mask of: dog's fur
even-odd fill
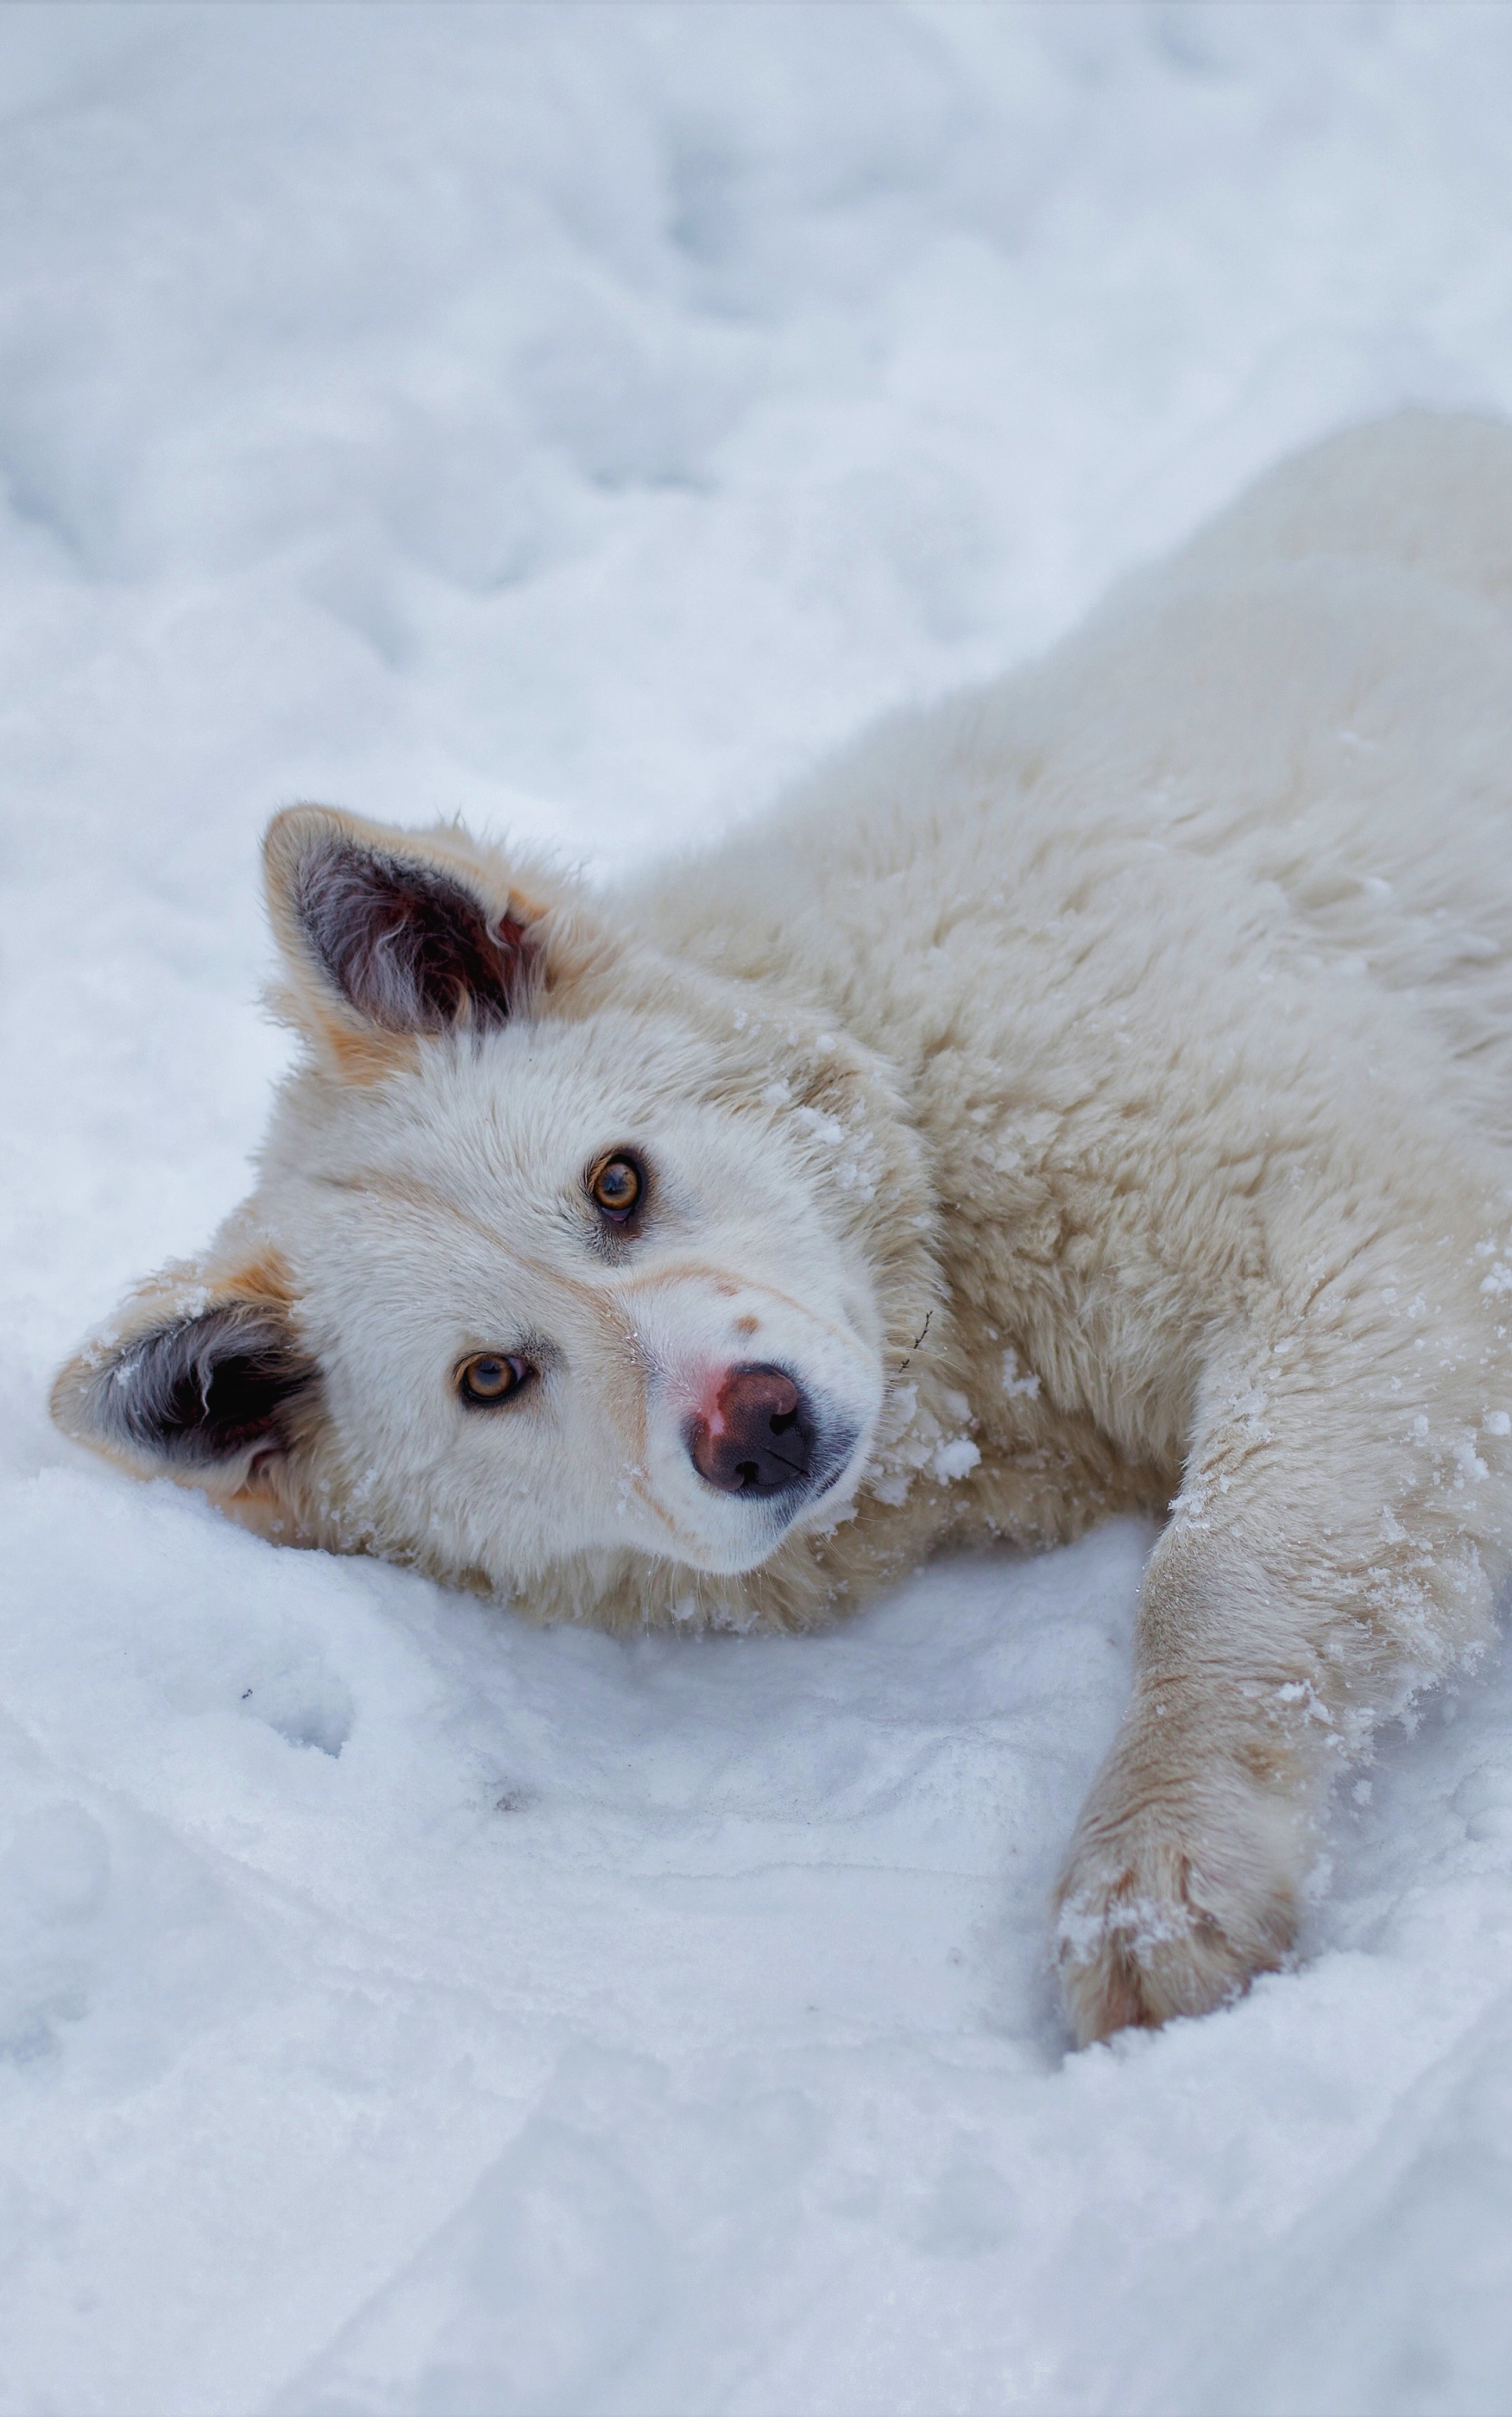
[[[140,1473],[181,1476],[271,1537],[390,1556],[555,1619],[809,1627],[946,1542],[1066,1540],[1116,1510],[1169,1511],[1141,1603],[1135,1699],[1073,1839],[1059,1893],[1056,1952],[1080,2037],[1210,2007],[1289,1953],[1325,1784],[1414,1689],[1481,1647],[1506,1567],[1512,1417],[1512,431],[1415,414],[1336,439],[1270,476],[1167,567],[1137,579],[1047,661],[988,692],[887,722],[779,813],[702,856],[603,898],[446,829],[395,832],[315,808],[280,814],[267,837],[268,894],[305,1059],[280,1091],[256,1191],[195,1267],[169,1269],[57,1381],[60,1423]],[[775,1497],[718,1491],[689,1456],[737,1367],[788,1371],[812,1406],[810,1475]],[[589,1197],[590,1170],[611,1150],[637,1152],[650,1187],[637,1224],[612,1225]],[[458,1400],[459,1365],[491,1349],[537,1372],[513,1401],[480,1412]]]

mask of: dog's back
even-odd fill
[[[968,980],[979,988],[990,962],[1024,954],[1043,934],[1102,929],[1099,958],[1118,986],[1118,927],[1137,918],[1148,938],[1195,917],[1214,962],[1263,946],[1304,980],[1311,969],[1360,982],[1375,996],[1383,1036],[1434,1063],[1477,1131],[1512,1146],[1512,430],[1496,421],[1412,412],[1334,438],[1268,475],[1174,557],[1126,580],[1091,621],[1045,658],[990,688],[890,718],[764,820],[699,861],[659,871],[636,900],[662,938],[712,964],[841,995],[873,1039],[906,1055],[922,964],[946,939],[960,959],[966,926],[977,929]],[[1351,1013],[1331,978],[1323,1012]],[[1021,1044],[1022,987],[1005,985]]]
[[[1336,556],[1418,572],[1512,613],[1512,428],[1499,418],[1410,410],[1335,435],[1264,475],[1164,567],[1170,578],[1213,567],[1229,577],[1265,566]]]

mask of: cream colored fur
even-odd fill
[[[317,1374],[278,1442],[187,1473],[271,1535],[396,1557],[550,1619],[812,1625],[946,1543],[1065,1540],[1116,1509],[1171,1510],[1144,1582],[1132,1705],[1072,1841],[1057,1904],[1055,1951],[1079,2037],[1210,2007],[1289,1953],[1326,1786],[1414,1690],[1483,1647],[1506,1568],[1512,1417],[1512,433],[1493,422],[1409,416],[1340,437],[1275,472],[1170,564],[1128,583],[1078,636],[998,687],[887,722],[769,819],[599,899],[447,832],[395,834],[304,809],[273,826],[269,888],[307,1059],[280,1093],[255,1193],[195,1269],[169,1272],[59,1378],[59,1420],[145,1473],[163,1460],[120,1429],[143,1340],[231,1300],[277,1324]],[[530,978],[502,1028],[409,1034],[377,1026],[334,992],[289,904],[302,853],[345,837],[451,873],[528,936]],[[787,1516],[703,1486],[684,1448],[688,1406],[742,1358],[793,1368],[855,1439],[840,1481]],[[583,1169],[615,1147],[640,1150],[656,1176],[656,1218],[638,1237],[604,1236],[584,1208]],[[521,1350],[543,1373],[517,1406],[481,1417],[457,1406],[458,1361],[484,1348]]]

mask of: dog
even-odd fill
[[[1054,1953],[1078,2040],[1212,2009],[1291,1958],[1329,1786],[1420,1688],[1485,1650],[1508,1562],[1512,1421],[1512,430],[1493,420],[1409,414],[1336,437],[1268,475],[1165,566],[1132,576],[1077,635],[990,689],[888,720],[766,818],[603,895],[447,827],[404,831],[312,805],[280,813],[265,838],[266,892],[283,969],[275,1002],[304,1045],[278,1097],[254,1191],[202,1257],[152,1279],[56,1381],[58,1423],[133,1472],[191,1483],[267,1538],[397,1559],[550,1619],[808,1630],[951,1544],[1051,1545],[1118,1512],[1156,1514],[1127,1717],[1073,1835],[1052,1914]]]

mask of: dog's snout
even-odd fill
[[[689,1421],[687,1443],[697,1472],[718,1489],[731,1494],[773,1495],[807,1481],[810,1477],[815,1434],[813,1416],[802,1389],[787,1373],[773,1365],[733,1368],[723,1378],[711,1412]]]

